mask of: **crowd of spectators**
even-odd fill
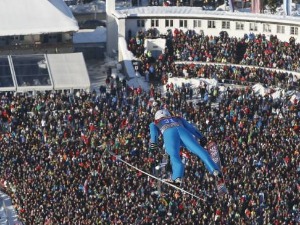
[[[161,74],[161,81],[166,84],[170,76],[171,77],[183,77],[188,79],[191,78],[201,78],[216,79],[220,83],[227,83],[239,85],[253,85],[257,83],[261,83],[273,87],[278,87],[283,88],[289,90],[294,90],[300,88],[300,78],[293,74],[292,73],[268,70],[261,68],[249,67],[245,67],[234,65],[223,65],[201,64],[195,64],[174,64],[172,71],[167,74]]]
[[[56,92],[39,93],[35,96],[7,92],[1,94],[1,131],[0,172],[2,188],[12,197],[14,205],[25,224],[190,224],[297,224],[299,220],[299,175],[300,171],[299,150],[299,132],[300,104],[296,100],[292,102],[285,98],[273,99],[269,96],[256,96],[251,88],[243,90],[228,90],[217,95],[219,107],[208,98],[201,98],[191,102],[186,96],[187,92],[185,85],[173,87],[166,96],[158,89],[152,87],[148,93],[139,88],[132,89],[124,85],[113,85],[104,93],[93,92],[87,93],[83,91],[74,93]],[[192,122],[209,138],[218,142],[222,159],[229,192],[223,200],[217,197],[213,178],[206,171],[201,161],[192,155],[185,154],[186,170],[185,179],[183,188],[201,197],[203,201],[195,199],[160,183],[129,167],[107,153],[107,148],[122,156],[122,159],[148,173],[161,176],[155,168],[165,155],[162,147],[156,152],[149,151],[149,134],[148,125],[153,119],[152,103],[154,98],[170,110]],[[167,166],[166,176],[169,170]]]
[[[211,36],[197,33],[193,30],[184,31],[177,29],[168,31],[164,38],[166,38],[166,46],[162,54],[156,59],[152,56],[151,52],[144,47],[145,39],[150,31],[143,32],[139,31],[137,35],[129,40],[128,48],[135,56],[141,60],[143,67],[140,73],[149,75],[150,79],[166,82],[169,76],[184,77],[189,77],[215,78],[222,82],[229,82],[234,81],[235,84],[246,84],[256,82],[260,82],[268,85],[281,86],[287,88],[299,88],[299,78],[291,72],[299,72],[299,60],[298,53],[300,44],[295,43],[295,38],[291,38],[289,42],[282,42],[276,36],[272,36],[268,39],[263,35],[256,35],[252,34],[246,35],[242,38],[229,37],[226,32],[221,32],[219,36]],[[229,64],[239,64],[239,66]],[[200,62],[204,64],[197,64]]]
[[[132,224],[150,225],[154,224],[203,225],[225,224],[252,225],[297,225],[300,221],[300,203],[299,199],[300,183],[300,101],[283,96],[274,100],[271,95],[261,96],[254,92],[251,87],[221,91],[204,85],[193,89],[184,84],[180,85],[168,85],[166,93],[152,85],[148,92],[140,88],[132,88],[120,80],[110,78],[100,90],[91,92],[77,91],[73,93],[61,91],[39,92],[34,96],[27,93],[0,92],[0,187],[10,195],[21,220],[26,224],[59,224],[63,225],[76,224]],[[154,101],[192,122],[210,139],[218,143],[229,193],[223,198],[218,198],[213,177],[209,174],[200,160],[182,149],[182,156],[186,166],[183,188],[203,199],[198,200],[166,185],[130,167],[108,153],[107,149],[113,151],[125,161],[147,173],[161,177],[170,175],[170,164],[165,168],[165,172],[157,168],[165,157],[163,145],[156,151],[149,151],[149,123],[153,121],[154,114],[153,105]],[[134,37],[130,43],[130,48],[143,60],[144,70],[155,76],[160,69],[175,76],[182,76],[175,71],[188,71],[189,76],[199,76],[197,68],[208,76],[226,76],[221,79],[239,79],[231,74],[227,74],[223,71],[240,70],[242,74],[252,71],[254,77],[262,82],[271,75],[264,70],[214,65],[198,65],[194,67],[174,63],[177,51],[186,53],[186,58],[195,46],[192,40],[174,43],[167,41],[167,47],[163,55],[156,59],[143,49],[143,36],[141,32],[138,40]],[[223,34],[220,38],[204,36],[197,40],[198,44],[204,41],[197,53],[211,49],[211,61],[218,55],[236,63],[236,49],[238,40],[227,37]],[[193,39],[188,33],[179,39]],[[274,78],[284,76],[277,74],[272,74]],[[279,82],[284,83],[285,77]]]

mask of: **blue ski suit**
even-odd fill
[[[163,139],[166,151],[170,157],[171,164],[173,173],[172,174],[172,180],[175,180],[177,178],[182,178],[184,174],[184,166],[181,159],[180,154],[180,147],[182,146],[186,148],[191,152],[198,156],[204,163],[209,172],[211,173],[215,170],[221,171],[219,167],[212,159],[208,152],[200,145],[196,139],[197,138],[201,139],[203,136],[194,126],[181,117],[175,117],[171,116],[169,117],[165,117],[159,120],[153,122],[149,124],[150,132],[150,143],[157,143],[160,132],[163,136]]]

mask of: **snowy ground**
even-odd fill
[[[12,205],[11,198],[7,195],[4,193],[0,191],[0,200],[1,204],[0,211],[0,225],[21,225],[22,223],[18,220],[18,216],[16,211]]]

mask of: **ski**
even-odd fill
[[[216,143],[217,142],[212,141],[208,143],[206,148],[208,152],[212,158],[212,159],[219,167],[222,174],[223,179],[220,181],[216,181],[216,185],[218,193],[221,196],[226,194],[227,192],[227,190],[224,175],[222,170],[222,166],[219,153],[218,147]]]
[[[194,198],[205,202],[206,201],[205,199],[198,196],[190,192],[185,190],[182,188],[168,182],[162,179],[152,175],[142,170],[123,160],[120,155],[116,155],[116,154],[109,150],[106,150],[109,154],[115,157],[116,159],[130,167],[144,174],[165,184],[176,189],[185,194],[189,195]]]

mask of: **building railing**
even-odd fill
[[[0,46],[0,55],[9,55],[16,53],[20,54],[24,54],[35,53],[33,54],[40,53],[59,53],[57,52],[64,53],[73,52],[74,50],[73,44],[72,42],[58,43],[49,43],[33,42],[35,43],[27,44],[22,44],[8,45]]]

